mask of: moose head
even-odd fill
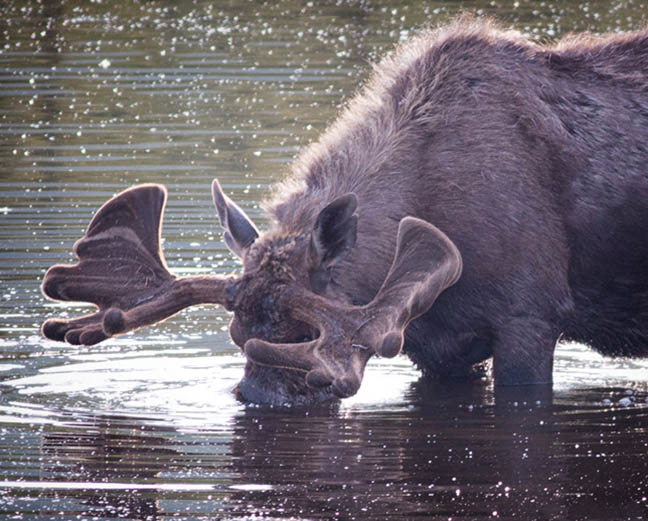
[[[104,204],[94,216],[84,236],[73,247],[80,261],[74,265],[55,265],[48,270],[41,285],[44,295],[55,300],[92,302],[99,308],[95,313],[75,319],[48,319],[41,329],[46,338],[75,344],[92,345],[109,338],[162,320],[189,306],[199,304],[218,304],[233,312],[229,335],[248,357],[243,378],[237,389],[240,398],[258,403],[299,404],[352,396],[359,389],[366,365],[371,356],[394,357],[402,350],[407,325],[430,308],[441,292],[458,280],[462,269],[461,255],[447,236],[431,224],[413,217],[404,217],[399,224],[393,262],[383,283],[373,299],[364,306],[353,305],[345,294],[330,284],[330,269],[355,246],[358,202],[354,193],[345,194],[323,207],[309,233],[284,234],[273,229],[261,235],[250,219],[223,191],[216,179],[212,185],[213,196],[228,248],[243,261],[241,274],[176,277],[168,271],[160,246],[161,221],[168,193],[161,185],[141,185],[126,190]]]

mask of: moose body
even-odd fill
[[[219,302],[235,312],[230,331],[233,339],[249,358],[239,392],[248,400],[273,403],[304,402],[354,394],[360,384],[365,364],[371,355],[393,356],[402,349],[428,376],[455,377],[469,374],[475,365],[492,358],[496,385],[551,383],[554,346],[560,337],[580,341],[609,356],[648,356],[648,31],[603,37],[572,37],[546,48],[487,22],[464,19],[406,42],[374,69],[373,76],[326,132],[297,158],[290,174],[264,205],[273,225],[262,235],[215,182],[214,198],[229,248],[243,260],[243,274],[235,279],[219,279],[218,297],[203,297],[210,290],[177,290],[171,306],[154,304],[175,280],[145,288],[152,308],[142,311],[135,299],[97,301],[102,325],[92,322],[92,335],[65,321],[52,321],[43,328],[49,337],[88,344],[159,319],[195,302]],[[44,282],[44,293],[59,299],[79,298],[78,292],[65,294],[60,266]],[[144,205],[130,193],[132,212]]]

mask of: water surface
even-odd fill
[[[227,338],[228,314],[215,307],[194,307],[163,323],[91,348],[67,346],[41,338],[38,327],[45,317],[86,313],[86,305],[48,302],[39,293],[39,281],[50,264],[74,261],[71,249],[100,203],[133,183],[165,183],[170,193],[163,231],[165,256],[176,274],[236,271],[238,264],[223,246],[208,187],[216,176],[227,191],[264,228],[259,206],[271,183],[281,178],[298,149],[317,136],[367,75],[369,63],[425,23],[438,24],[463,9],[492,15],[543,42],[573,31],[601,32],[637,29],[646,23],[648,7],[642,2],[416,2],[301,2],[7,1],[0,4],[0,515],[14,519],[414,519],[635,520],[648,518],[648,362],[603,359],[581,345],[562,346],[557,355],[553,393],[522,389],[495,392],[488,381],[452,386],[425,383],[406,358],[370,362],[360,393],[336,406],[311,409],[264,408],[239,404],[230,392],[243,374],[244,359]]]

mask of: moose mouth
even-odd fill
[[[308,406],[330,402],[335,402],[339,399],[333,394],[331,386],[320,388],[313,388],[305,385],[305,372],[297,369],[264,366],[248,360],[245,367],[244,376],[234,390],[235,397],[243,402],[275,406]]]

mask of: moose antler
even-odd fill
[[[95,313],[75,319],[49,319],[42,325],[42,332],[48,338],[73,344],[93,345],[115,335],[160,321],[191,305],[202,303],[214,303],[229,307],[227,293],[233,279],[229,277],[213,276],[176,277],[168,271],[160,246],[161,221],[167,195],[165,188],[159,185],[140,185],[120,193],[101,207],[92,220],[83,238],[74,245],[74,251],[80,260],[76,265],[55,265],[47,271],[42,284],[42,292],[51,299],[65,301],[83,301],[95,304],[99,309]]]
[[[384,357],[395,357],[402,349],[405,330],[410,322],[429,309],[442,291],[456,282],[462,271],[461,255],[450,239],[433,225],[414,217],[404,217],[399,224],[395,257],[384,282],[374,299],[366,306],[354,306],[332,301],[306,290],[295,287],[287,291],[283,298],[288,299],[292,317],[318,327],[321,336],[311,342],[288,344],[272,344],[259,339],[249,339],[244,348],[247,356],[256,363],[269,366],[297,368],[306,371],[306,383],[314,388],[331,385],[335,395],[342,398],[355,394],[360,386],[367,361],[374,354]]]

